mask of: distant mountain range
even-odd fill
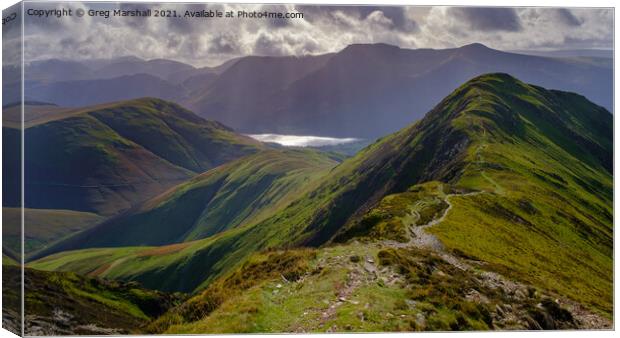
[[[186,106],[205,118],[217,120],[243,133],[269,133],[347,137],[376,138],[397,130],[403,125],[419,118],[443,97],[472,77],[488,72],[507,72],[527,82],[555,89],[580,93],[595,103],[612,110],[613,71],[610,60],[587,55],[575,58],[540,56],[503,52],[475,44],[449,49],[406,49],[384,44],[350,45],[338,53],[300,57],[271,57],[249,56],[232,60],[218,67],[199,68],[169,60],[144,60],[129,57],[111,60],[79,61],[50,60],[33,62],[26,67],[26,99],[73,107],[148,96],[171,100]],[[12,69],[2,69],[9,75]],[[10,94],[10,82],[5,87]],[[11,99],[10,95],[4,99],[8,103]]]
[[[325,323],[360,331],[387,329],[360,322],[358,311],[366,318],[391,312],[426,320],[416,323],[402,319],[406,329],[572,328],[607,324],[585,322],[578,312],[560,312],[560,304],[576,302],[608,319],[613,310],[613,119],[610,112],[579,95],[526,84],[509,75],[499,73],[474,77],[443,99],[420,120],[369,145],[353,157],[337,165],[315,151],[263,150],[226,164],[180,185],[127,213],[54,244],[28,264],[33,269],[74,272],[113,279],[139,281],[147,287],[167,291],[193,292],[195,296],[152,323],[151,332],[185,333],[239,325],[261,324],[261,314],[271,313],[274,303],[291,311],[307,311],[309,317],[281,315],[277,330],[324,330]],[[343,309],[336,322],[329,309],[332,304]],[[278,207],[262,205],[267,195]],[[403,299],[426,305],[423,311]],[[512,281],[507,283],[497,281],[497,273]],[[247,209],[246,197],[259,204]],[[477,297],[489,302],[472,300],[472,290],[476,290]],[[289,174],[283,176],[279,168],[286,167]],[[316,174],[304,184],[309,172]]]

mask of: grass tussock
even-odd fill
[[[147,327],[148,333],[162,333],[172,326],[197,321],[209,315],[227,300],[267,280],[281,278],[287,281],[296,281],[309,270],[308,262],[316,256],[316,251],[309,249],[299,249],[297,250],[276,250],[254,255],[240,267],[228,275],[211,284],[206,290],[159,318]]]
[[[480,282],[480,277],[467,270],[462,270],[446,262],[435,254],[424,250],[385,249],[378,253],[379,263],[384,266],[392,266],[406,277],[408,286],[406,297],[424,313],[426,320],[422,322],[411,322],[411,329],[424,331],[471,330],[501,329],[511,324],[509,320],[498,320],[498,313],[504,314],[504,309],[509,308],[511,312],[516,314],[515,319],[523,321],[526,326],[533,329],[566,329],[575,328],[577,324],[569,311],[563,308],[553,300],[543,297],[533,288],[529,288],[525,291],[508,290]]]

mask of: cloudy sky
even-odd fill
[[[388,43],[407,48],[448,48],[478,42],[503,50],[611,49],[613,41],[613,10],[609,9],[424,7],[320,6],[279,5],[167,4],[150,5],[143,3],[135,3],[130,6],[137,9],[158,8],[175,9],[181,16],[188,10],[252,11],[289,12],[302,12],[304,19],[272,19],[138,18],[109,18],[79,17],[48,18],[26,17],[26,60],[50,58],[107,58],[132,55],[147,59],[164,58],[182,61],[198,66],[216,65],[235,57],[245,55],[299,55],[335,52],[352,43]],[[121,5],[110,3],[72,4],[26,4],[26,8],[46,9],[54,8],[115,9]],[[133,9],[125,5],[123,9]]]

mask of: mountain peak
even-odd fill
[[[476,116],[482,114],[491,119],[499,119],[505,122],[509,120],[513,123],[516,116],[513,109],[508,102],[512,102],[514,96],[524,96],[531,97],[533,101],[545,100],[535,88],[506,73],[488,73],[473,78],[462,85],[446,98],[427,115],[428,118],[446,121],[456,119],[465,116],[470,116],[459,124],[462,127],[468,128],[472,126],[471,122],[478,119],[477,117],[470,121],[471,114]],[[458,106],[458,109],[448,108],[451,106]],[[521,102],[523,100],[519,99],[517,101]]]
[[[473,78],[461,85],[453,94],[467,92],[474,88],[480,91],[489,93],[495,96],[502,96],[511,95],[524,90],[528,90],[529,85],[506,73],[497,72],[499,73],[489,73],[480,75]]]
[[[465,45],[453,50],[459,54],[475,58],[479,61],[483,61],[485,57],[494,57],[496,53],[500,53],[500,51],[491,48],[483,44],[479,43],[474,43]]]
[[[464,45],[458,48],[461,49],[482,50],[492,50],[489,47],[481,43],[473,43],[465,45]]]
[[[495,73],[488,73],[477,76],[471,79],[464,84],[463,83],[463,87],[479,85],[480,84],[492,84],[515,85],[519,85],[521,86],[526,84],[509,74],[500,72]]]

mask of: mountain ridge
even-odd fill
[[[613,188],[609,165],[612,151],[612,114],[578,95],[547,90],[526,84],[507,74],[486,74],[468,81],[435,106],[423,119],[377,141],[333,169],[308,192],[274,215],[252,226],[232,229],[203,240],[192,242],[168,254],[149,258],[149,266],[135,267],[144,248],[91,249],[54,255],[32,263],[34,267],[45,269],[79,269],[86,272],[94,268],[89,261],[115,265],[106,275],[124,279],[136,278],[149,287],[201,291],[257,251],[304,246],[327,248],[357,241],[371,243],[399,238],[364,237],[368,231],[378,234],[406,233],[407,211],[412,208],[422,215],[446,208],[437,200],[436,189],[429,190],[423,187],[438,180],[444,194],[460,194],[449,199],[450,210],[425,232],[436,237],[448,254],[468,259],[506,277],[559,293],[603,313],[610,313],[612,236],[613,232],[611,203]],[[199,266],[201,275],[191,280],[169,280],[158,286],[161,275],[174,276],[192,271]],[[382,212],[385,205],[394,205],[396,212]]]
[[[176,104],[153,98],[144,98],[68,111],[62,110],[48,114],[38,113],[34,121],[29,121],[25,133],[28,140],[26,147],[26,207],[49,209],[66,209],[101,213],[109,215],[128,207],[145,196],[161,191],[192,176],[196,173],[263,148],[260,142],[236,133],[219,123],[205,120]],[[10,126],[3,126],[7,138],[12,135]],[[7,206],[16,205],[17,201],[7,200]],[[142,189],[132,189],[134,184],[140,185]]]

